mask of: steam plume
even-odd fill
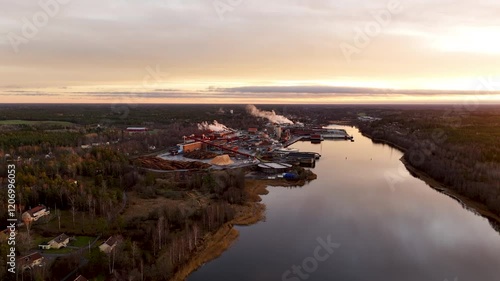
[[[199,130],[209,130],[214,132],[218,132],[226,130],[229,130],[225,125],[218,123],[215,119],[212,124],[209,123],[205,121],[200,124],[197,125]]]
[[[281,115],[277,115],[274,111],[262,111],[258,109],[253,105],[247,105],[246,109],[248,113],[256,117],[266,118],[267,119],[271,122],[277,124],[293,124],[293,122],[287,118]]]

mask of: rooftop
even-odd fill
[[[28,255],[27,256],[21,257],[18,259],[18,263],[21,265],[28,265],[32,263],[37,260],[42,259],[43,259],[43,257],[39,252],[35,252]]]
[[[27,211],[32,217],[35,213],[36,213],[40,211],[44,210],[47,208],[43,205],[40,205]]]
[[[67,236],[67,235],[63,233],[64,234],[62,234],[52,240],[55,241],[57,243],[61,243],[65,241],[65,240],[69,238],[69,236]]]
[[[112,236],[108,238],[103,244],[106,244],[111,247],[117,243],[117,239],[116,239]]]
[[[87,279],[81,275],[78,276],[78,277],[73,280],[76,281],[86,281],[89,279]]]

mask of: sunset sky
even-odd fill
[[[475,100],[483,103],[500,102],[500,2],[496,0],[397,0],[272,0],[103,0],[0,0],[0,103],[31,102],[106,103],[114,102],[155,103],[351,103],[456,102]]]

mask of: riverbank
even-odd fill
[[[210,234],[204,237],[204,246],[195,252],[189,260],[189,262],[182,266],[171,279],[173,281],[180,281],[185,280],[188,276],[206,263],[218,257],[231,246],[233,242],[237,240],[239,233],[230,223],[225,223],[218,231],[213,234]]]
[[[360,129],[361,134],[366,137],[370,139],[375,143],[380,143],[388,145],[399,150],[406,153],[407,149],[396,144],[392,142],[382,139],[373,137],[373,136],[365,132],[361,132],[361,130]]]
[[[267,186],[281,186],[286,187],[303,186],[311,180],[316,179],[316,175],[312,173],[307,179],[296,181],[288,181],[284,179],[271,180],[245,179],[245,189],[248,195],[248,202],[243,205],[239,205],[235,206],[236,210],[235,218],[225,224],[215,233],[206,235],[203,240],[203,244],[192,256],[187,263],[180,267],[171,280],[176,281],[186,280],[189,275],[201,267],[206,263],[217,258],[230,247],[239,238],[239,231],[234,228],[234,226],[249,226],[257,223],[265,218],[265,205],[260,203],[262,200],[261,195],[265,195],[269,193]]]
[[[452,188],[441,183],[437,181],[424,172],[414,167],[409,163],[402,157],[400,160],[405,166],[412,175],[420,179],[432,188],[456,200],[460,203],[466,208],[488,219],[496,224],[500,225],[500,216],[497,215],[489,210],[486,205],[480,203],[460,194],[452,189]]]
[[[458,193],[459,192],[454,191],[452,187],[443,184],[433,178],[423,171],[411,165],[403,156],[400,160],[405,166],[410,173],[414,176],[420,179],[432,188],[458,201],[463,207],[476,213],[486,218],[495,224],[500,226],[500,216],[490,211],[486,205],[471,199]],[[360,131],[363,136],[370,138],[373,142],[386,144],[403,152],[406,153],[406,149],[392,142],[381,139],[375,138],[369,134],[364,132]]]

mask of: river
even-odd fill
[[[486,219],[466,209],[457,201],[434,190],[421,180],[410,175],[401,162],[402,152],[382,144],[376,144],[362,135],[355,128],[343,127],[355,137],[355,142],[326,140],[320,144],[301,142],[292,145],[302,151],[318,151],[322,156],[314,169],[319,178],[301,188],[268,187],[270,193],[262,198],[267,207],[266,220],[251,226],[237,228],[240,232],[240,238],[222,256],[206,264],[191,275],[188,281],[209,281],[232,280],[243,281],[292,280],[397,281],[405,280],[418,281],[500,281],[500,235],[494,230]]]

